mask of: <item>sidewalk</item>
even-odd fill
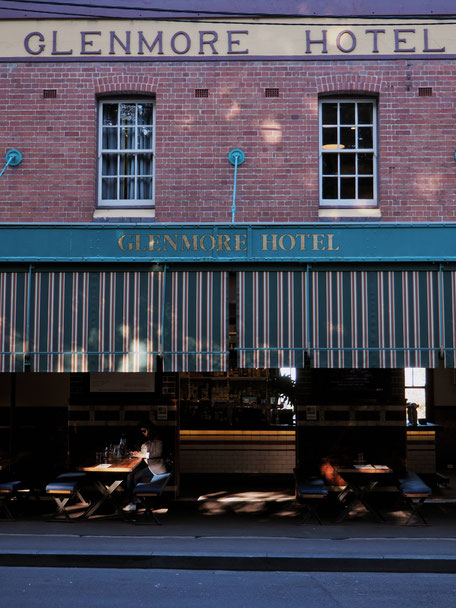
[[[315,522],[303,523],[291,496],[257,492],[244,495],[209,496],[199,501],[173,501],[159,516],[162,525],[135,525],[129,522],[111,518],[69,522],[48,522],[45,516],[24,517],[12,522],[0,520],[0,566],[29,566],[127,568],[205,569],[214,570],[394,572],[456,572],[456,505],[443,503],[426,505],[423,511],[430,526],[402,526],[409,514],[398,511],[388,514],[388,523],[375,523],[363,508],[350,514],[350,519],[338,524],[331,522],[321,526]]]

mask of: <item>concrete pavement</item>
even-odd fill
[[[424,511],[429,526],[403,526],[409,514],[404,511],[388,512],[386,523],[376,523],[362,507],[351,513],[348,520],[336,525],[331,513],[324,514],[325,525],[321,526],[315,522],[303,523],[292,497],[264,496],[256,492],[255,496],[209,497],[202,501],[172,501],[159,515],[162,525],[135,525],[131,522],[113,518],[73,521],[69,523],[49,521],[46,514],[32,517],[25,515],[12,522],[0,521],[0,566],[85,567],[197,569],[225,570],[276,571],[403,572],[456,573],[456,505],[452,503],[425,504]]]

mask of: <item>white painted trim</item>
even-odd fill
[[[377,208],[320,208],[318,215],[321,218],[381,218],[381,210]]]

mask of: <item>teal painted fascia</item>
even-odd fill
[[[0,262],[9,263],[142,263],[266,263],[353,263],[370,262],[435,263],[456,262],[456,223],[322,223],[278,224],[274,223],[224,224],[97,223],[42,223],[0,224]]]

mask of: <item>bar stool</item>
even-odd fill
[[[82,472],[68,472],[58,476],[56,480],[47,484],[46,489],[46,493],[51,495],[57,506],[57,511],[54,513],[53,520],[57,520],[62,513],[65,517],[65,521],[72,521],[83,517],[86,509],[90,506],[90,502],[87,502],[83,497],[80,491],[82,485],[86,478],[86,474]],[[79,502],[72,506],[84,509],[83,513],[74,518],[70,518],[69,507],[69,503],[75,498]]]

